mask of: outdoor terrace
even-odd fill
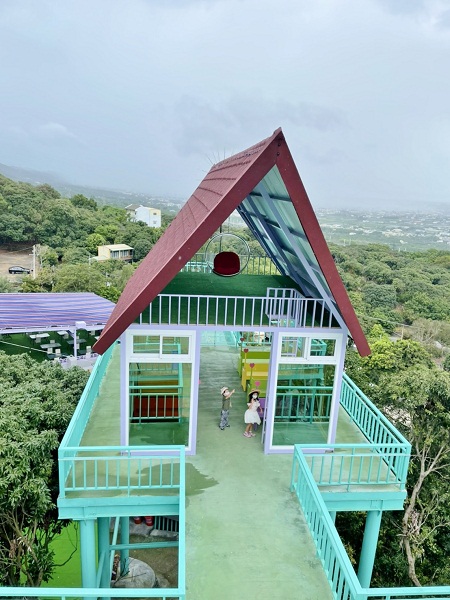
[[[230,346],[204,347],[200,375],[197,456],[188,456],[184,467],[184,449],[174,446],[152,446],[151,426],[142,426],[142,441],[147,440],[144,456],[140,446],[121,448],[119,444],[119,348],[109,351],[97,364],[60,452],[61,478],[60,512],[67,517],[101,509],[108,515],[140,514],[145,506],[145,514],[177,514],[185,508],[186,545],[184,550],[184,516],[180,523],[181,561],[186,557],[187,598],[203,598],[205,589],[212,590],[208,597],[223,598],[237,597],[242,588],[262,590],[261,598],[292,598],[299,588],[311,590],[310,597],[330,598],[330,585],[324,572],[316,566],[316,552],[306,531],[307,523],[289,486],[296,490],[304,476],[299,464],[306,468],[327,510],[363,509],[376,499],[386,502],[385,508],[401,506],[405,495],[404,486],[409,455],[409,447],[369,401],[346,378],[342,398],[347,408],[340,411],[336,446],[326,448],[321,444],[316,453],[303,456],[302,447],[296,446],[294,463],[291,455],[263,455],[260,432],[252,440],[242,436],[245,399],[236,394],[231,413],[231,427],[222,433],[217,426],[219,409],[218,382],[225,381],[238,390],[239,378],[234,359],[237,349]],[[250,551],[258,554],[258,571],[249,577],[243,566]],[[227,588],[223,589],[223,565],[227,570]],[[278,551],[267,554],[260,549],[275,546]],[[284,581],[280,588],[280,573]]]
[[[187,457],[183,470],[183,448],[152,447],[152,456],[144,456],[139,464],[132,448],[123,449],[107,446],[118,442],[118,348],[111,351],[97,363],[68,434],[66,447],[60,450],[62,465],[62,495],[70,494],[72,460],[89,456],[92,465],[100,458],[121,457],[121,465],[130,465],[118,470],[104,489],[106,469],[94,485],[99,489],[72,490],[73,496],[90,494],[89,506],[95,496],[120,511],[121,498],[131,498],[134,494],[132,482],[139,471],[165,474],[150,481],[150,488],[168,484],[178,501],[181,518],[179,559],[181,576],[178,589],[154,590],[107,590],[108,597],[188,598],[225,600],[243,596],[277,600],[297,597],[301,590],[302,597],[327,599],[331,597],[350,600],[388,600],[410,598],[450,598],[450,588],[367,589],[361,586],[334,527],[329,511],[334,511],[323,492],[328,486],[336,484],[335,497],[340,494],[339,487],[358,489],[363,503],[368,482],[362,472],[372,473],[369,478],[372,487],[379,478],[380,487],[395,485],[403,489],[407,457],[399,450],[394,461],[390,439],[396,432],[368,400],[367,409],[363,409],[362,396],[348,379],[345,383],[341,401],[347,404],[339,420],[337,444],[330,453],[304,454],[305,449],[298,445],[294,448],[294,459],[289,455],[263,455],[259,432],[253,440],[242,437],[245,400],[236,395],[231,412],[230,428],[221,432],[217,426],[219,407],[217,385],[224,379],[238,390],[239,375],[234,372],[233,347],[213,346],[203,350],[206,358],[201,376],[197,456]],[[0,596],[75,598],[99,596],[98,590],[74,588],[56,589],[2,588]],[[248,556],[255,556],[256,569],[248,570]],[[162,461],[179,465],[161,470]],[[368,459],[372,466],[361,467],[361,458]],[[387,469],[379,469],[381,452]],[[186,596],[184,586],[184,560],[186,567]],[[382,472],[390,473],[388,483]],[[143,502],[148,502],[150,496],[142,496]],[[149,460],[158,461],[149,468]],[[178,463],[172,460],[178,452]],[[400,437],[396,445],[403,446]],[[352,421],[359,421],[358,429]],[[74,481],[83,482],[84,476]]]

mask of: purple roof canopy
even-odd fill
[[[1,293],[0,298],[0,331],[11,333],[23,331],[44,331],[48,329],[61,329],[74,328],[77,321],[84,321],[87,327],[98,325],[105,325],[114,307],[114,303],[93,293]]]

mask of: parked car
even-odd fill
[[[25,268],[21,266],[10,266],[8,270],[10,274],[30,274],[30,269]]]

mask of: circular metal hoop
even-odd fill
[[[247,242],[239,236],[233,233],[220,233],[213,236],[209,241],[205,249],[205,261],[214,273],[226,276],[236,275],[243,271],[248,264],[250,256],[250,249]],[[235,271],[231,266],[232,272],[228,273],[224,272],[216,268],[219,254],[226,260],[235,260],[237,256],[239,260],[239,265]]]

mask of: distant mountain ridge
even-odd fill
[[[50,185],[54,188],[64,197],[70,197],[77,194],[82,194],[89,198],[93,198],[100,204],[108,204],[122,207],[132,204],[140,204],[157,208],[167,213],[177,213],[185,202],[186,200],[179,197],[154,195],[141,193],[107,189],[88,186],[70,184],[60,178],[55,174],[13,166],[7,165],[0,163],[0,174],[14,181],[28,183],[32,185],[38,185],[46,183]]]

